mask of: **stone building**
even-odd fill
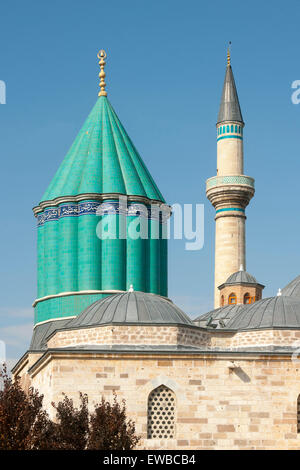
[[[245,208],[254,194],[254,180],[243,173],[243,121],[229,56],[217,126],[218,174],[207,181],[207,196],[216,209],[215,309],[193,320],[183,312],[167,296],[167,241],[164,236],[169,208],[107,98],[104,69],[106,53],[99,51],[100,87],[99,98],[42,199],[34,210],[38,226],[38,297],[35,303],[35,323],[31,345],[13,369],[13,374],[20,376],[24,387],[33,386],[45,395],[45,407],[53,414],[51,402],[61,400],[63,392],[77,401],[79,391],[88,393],[91,406],[103,397],[110,399],[115,391],[119,400],[126,399],[128,415],[136,422],[137,431],[142,437],[140,448],[153,449],[298,449],[300,442],[300,365],[297,358],[300,345],[300,275],[273,298],[262,298],[263,285],[245,270]],[[132,236],[132,226],[150,234],[147,238]],[[112,226],[119,236],[112,238],[104,235]]]

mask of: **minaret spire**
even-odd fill
[[[105,90],[106,85],[105,81],[105,77],[106,75],[104,69],[104,68],[106,64],[105,60],[107,56],[105,51],[104,50],[100,50],[97,55],[98,59],[100,59],[99,61],[100,71],[99,75],[100,81],[99,85],[100,87],[100,91],[98,94],[99,98],[101,96],[107,96],[107,92]]]
[[[231,65],[231,61],[230,46],[231,42],[229,42],[227,53],[227,64],[221,100],[217,122],[217,124],[221,123],[225,121],[232,121],[244,124],[237,91],[236,87],[233,73]]]
[[[230,42],[227,52],[227,63],[220,107],[217,123],[217,176],[207,179],[206,195],[216,210],[215,259],[215,308],[219,307],[221,301],[218,286],[222,285],[230,275],[238,271],[242,265],[245,270],[246,268],[245,225],[246,216],[245,209],[254,194],[254,179],[244,175],[243,134],[244,124],[231,65]]]

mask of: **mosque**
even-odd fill
[[[135,421],[137,432],[142,437],[139,449],[300,449],[300,364],[298,358],[300,343],[300,275],[274,297],[262,298],[264,286],[246,271],[245,228],[245,210],[254,194],[254,178],[245,175],[243,150],[244,124],[228,52],[224,85],[217,122],[217,174],[206,181],[207,196],[215,209],[215,309],[193,320],[168,298],[167,239],[164,235],[170,211],[161,193],[107,98],[105,75],[106,54],[103,50],[98,53],[100,69],[100,92],[96,103],[38,205],[33,210],[37,221],[38,239],[38,280],[33,337],[28,350],[13,368],[13,374],[20,377],[24,389],[32,385],[44,395],[44,403],[52,417],[54,411],[50,403],[60,401],[63,392],[77,401],[79,391],[87,393],[91,404],[99,402],[102,395],[109,400],[115,392],[118,400],[126,399],[128,417]],[[149,237],[132,237],[131,229],[143,225]],[[118,237],[105,236],[106,227],[114,227]]]

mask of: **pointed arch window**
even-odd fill
[[[175,422],[176,400],[174,392],[164,385],[161,385],[156,388],[149,394],[148,401],[148,412],[147,435],[148,439],[154,438],[167,439],[175,438]]]
[[[252,299],[249,293],[246,293],[244,296],[244,302],[242,303],[246,304],[250,304],[252,303]]]
[[[229,296],[228,301],[229,305],[232,305],[237,303],[237,298],[235,293],[231,293]]]

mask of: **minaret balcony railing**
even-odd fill
[[[233,175],[231,176],[217,176],[209,178],[206,183],[206,190],[208,190],[214,187],[226,185],[242,185],[249,186],[254,189],[254,178],[243,175]]]

